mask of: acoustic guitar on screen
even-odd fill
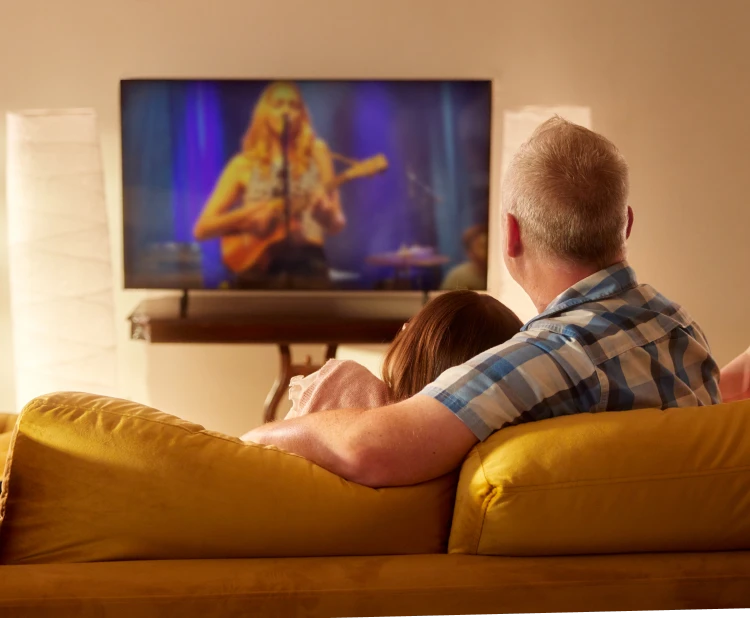
[[[284,223],[286,206],[284,198],[276,198],[258,205],[258,220],[267,222],[258,226],[262,229],[257,233],[247,232],[222,236],[221,241],[222,259],[226,266],[235,273],[240,273],[261,263],[270,247],[286,239],[288,226]],[[324,189],[330,192],[349,181],[374,175],[387,170],[388,162],[384,155],[380,154],[364,160],[351,163],[350,167],[325,184]],[[311,206],[309,200],[292,200],[290,204],[290,229],[297,223],[302,212]]]

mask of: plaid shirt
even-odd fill
[[[462,365],[449,369],[421,392],[448,406],[481,441],[504,426],[575,413],[708,405],[721,402],[718,386],[719,371],[702,330],[682,308],[661,295],[648,285],[639,285],[631,268],[623,261],[582,280],[555,299],[544,312],[530,321],[510,340],[481,354]]]

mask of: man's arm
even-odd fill
[[[337,410],[318,412],[300,418],[266,424],[246,434],[243,439],[261,444],[273,445],[283,450],[300,455],[344,478],[370,487],[380,487],[416,484],[446,474],[459,466],[467,453],[478,440],[465,424],[442,404],[428,396],[418,395],[390,406],[368,410]]]
[[[721,369],[719,385],[723,402],[730,402],[750,398],[750,347],[746,351],[731,361],[728,365]]]

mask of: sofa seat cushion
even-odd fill
[[[738,608],[750,607],[750,551],[721,554],[675,554],[533,558],[517,558],[453,555],[169,561],[0,566],[0,615],[21,618],[77,618],[169,616],[184,618],[266,616],[288,617],[454,615],[521,613]]]
[[[220,434],[135,403],[83,394],[61,393],[32,400],[22,412],[0,500],[0,563],[10,564],[150,559],[222,558],[396,554],[445,552],[455,494],[456,474],[416,486],[376,490],[348,482],[301,457]]]
[[[750,401],[706,407],[574,415],[506,428],[471,450],[461,472],[448,551],[459,553],[520,556],[687,551],[718,551],[750,548]]]

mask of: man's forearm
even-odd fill
[[[357,465],[360,453],[353,449],[349,439],[349,430],[363,412],[360,410],[337,410],[313,413],[289,420],[264,424],[242,436],[243,440],[265,445],[273,445],[285,451],[305,457],[339,476],[358,482]]]
[[[272,444],[286,451],[300,455],[344,478],[371,487],[380,487],[410,485],[436,478],[457,468],[477,439],[464,423],[442,404],[427,396],[418,395],[404,401],[381,408],[366,410],[342,410],[318,412],[294,419],[264,425],[246,434],[242,439],[263,444]]]

